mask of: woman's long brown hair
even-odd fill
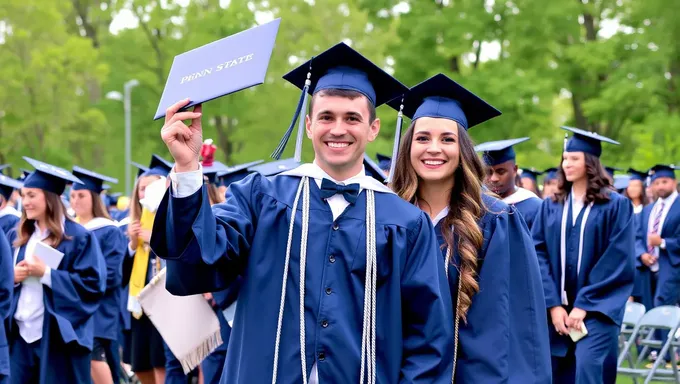
[[[66,209],[63,204],[61,197],[54,193],[43,190],[46,203],[45,216],[45,225],[49,232],[49,234],[45,242],[55,248],[60,244],[63,239],[69,239],[64,233],[62,225],[62,219],[71,220],[66,213]],[[22,210],[22,215],[18,227],[17,236],[14,245],[17,248],[27,244],[35,229],[35,220],[27,218],[25,210]]]
[[[609,201],[609,193],[613,187],[607,172],[601,163],[599,158],[589,153],[584,153],[585,159],[585,165],[587,181],[587,186],[585,198],[585,203],[588,204],[592,202],[597,203],[601,203]],[[562,160],[557,172],[558,190],[551,199],[556,202],[565,203],[571,191],[573,183],[567,180],[562,166],[563,160]]]
[[[111,218],[102,200],[101,196],[93,191],[88,190],[92,200],[92,213],[95,218],[99,217],[108,219],[112,219]]]
[[[482,198],[483,179],[485,175],[483,165],[476,153],[471,139],[464,128],[459,126],[458,133],[458,141],[460,149],[460,164],[454,172],[454,184],[449,203],[449,212],[442,222],[441,228],[446,244],[452,251],[457,249],[460,259],[460,263],[457,267],[460,273],[461,285],[456,311],[464,321],[471,304],[472,298],[479,290],[479,284],[477,280],[478,253],[483,243],[483,236],[478,222],[486,211]],[[415,122],[413,122],[403,136],[391,187],[401,198],[412,203],[418,199],[422,200],[418,195],[420,181],[410,161],[411,146],[414,134]],[[452,256],[451,262],[456,263]]]
[[[142,207],[140,203],[139,192],[139,184],[142,178],[149,177],[153,177],[156,179],[160,179],[160,176],[143,176],[138,178],[135,182],[131,199],[129,206],[129,214],[131,221],[139,220],[141,219]]]

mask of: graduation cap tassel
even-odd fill
[[[304,136],[305,128],[305,119],[300,116],[298,123],[298,132],[296,142],[295,152],[294,157],[295,161],[300,162],[303,160],[301,159],[302,153],[302,144]],[[309,97],[308,93],[309,92],[305,91],[303,100],[301,108],[301,111],[306,111],[308,103]],[[307,80],[306,78],[304,89],[309,89],[311,82],[311,67],[309,72],[307,74]]]
[[[311,75],[311,59],[310,64],[309,70],[307,76],[307,80],[303,88],[292,120],[288,128],[284,134],[279,144],[275,150],[271,155],[272,159],[279,160],[284,151],[287,144],[291,136],[296,122],[302,110],[303,104],[306,104],[307,96],[309,88]]]
[[[398,115],[395,133],[395,137],[393,147],[392,158],[390,164],[390,169],[389,174],[387,178],[387,183],[391,183],[394,174],[396,169],[396,165],[397,159],[401,138],[401,132],[403,124],[403,117],[404,99],[403,96],[400,105],[400,109]]]
[[[568,135],[566,132],[565,135],[563,145],[563,151],[566,152],[567,148],[568,139]]]
[[[279,160],[287,144],[289,139],[292,134],[293,129],[300,113],[305,96],[308,88],[305,86],[302,91],[302,93],[298,103],[292,120],[288,128],[284,134],[280,142],[275,150],[271,155],[272,159]]]

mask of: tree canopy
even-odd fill
[[[559,125],[574,126],[606,135],[622,142],[620,147],[607,146],[602,157],[605,164],[645,169],[657,162],[674,163],[680,159],[680,92],[680,25],[674,19],[680,3],[661,0],[515,0],[502,2],[497,0],[269,0],[255,1],[201,0],[71,0],[67,1],[5,0],[0,5],[0,163],[12,163],[15,176],[25,164],[20,156],[29,156],[66,167],[77,164],[120,179],[115,191],[124,188],[124,124],[123,103],[104,97],[109,91],[122,91],[124,82],[136,78],[141,84],[132,91],[132,160],[146,164],[152,152],[168,157],[159,134],[162,122],[152,120],[174,56],[178,54],[277,17],[283,18],[265,84],[205,104],[204,109],[204,138],[213,138],[219,149],[217,159],[230,164],[268,158],[290,121],[300,91],[281,78],[287,71],[339,41],[345,41],[410,87],[441,71],[503,111],[503,116],[469,130],[476,142],[530,136],[532,140],[517,147],[519,163],[539,168],[557,165],[565,136]],[[380,138],[368,147],[369,154],[390,153],[397,112],[384,106],[377,112],[383,123]],[[305,160],[312,160],[311,144],[305,144]]]

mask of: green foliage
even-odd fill
[[[124,144],[122,103],[104,98],[108,91],[121,91],[126,80],[137,79],[141,84],[132,91],[133,160],[146,164],[152,152],[168,157],[158,131],[163,123],[152,121],[174,55],[248,28],[275,16],[283,19],[265,84],[207,103],[204,108],[204,138],[212,137],[219,147],[218,158],[230,164],[267,158],[289,123],[300,91],[280,77],[313,55],[344,39],[410,87],[436,73],[444,72],[499,108],[504,115],[469,131],[476,142],[530,135],[532,140],[518,147],[519,162],[542,169],[558,163],[564,133],[556,127],[565,124],[592,130],[619,140],[622,146],[605,148],[603,159],[607,164],[643,169],[657,162],[676,162],[680,157],[680,93],[680,26],[673,17],[680,11],[680,3],[663,0],[576,0],[560,1],[526,0],[500,1],[476,0],[269,0],[247,1],[74,0],[70,1],[6,0],[0,4],[0,162],[15,163],[14,174],[24,165],[21,155],[32,156],[67,167],[76,163],[122,179],[116,190],[122,190]],[[388,107],[379,108],[383,132],[367,151],[390,153],[397,113]],[[125,29],[110,31],[124,19],[132,21]],[[305,160],[313,159],[311,144],[305,142]]]

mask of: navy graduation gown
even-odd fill
[[[541,198],[533,197],[522,201],[512,204],[516,209],[522,216],[526,223],[529,230],[531,230],[534,221],[537,213],[542,203]]]
[[[615,192],[610,192],[610,198],[608,202],[593,205],[586,221],[583,242],[581,265],[574,288],[576,299],[567,306],[568,310],[574,307],[580,308],[588,312],[597,312],[614,324],[620,327],[625,309],[625,305],[633,290],[634,266],[634,247],[632,206],[628,200]],[[542,275],[546,304],[547,309],[562,305],[561,284],[561,227],[564,204],[547,199],[541,205],[532,229],[532,233]],[[552,356],[564,357],[573,344],[567,336],[559,336],[553,326],[549,326]],[[590,338],[596,330],[591,328],[586,321]],[[574,228],[580,237],[580,226]],[[593,316],[599,317],[599,315],[589,314],[585,320]],[[582,210],[587,209],[587,203]]]
[[[94,337],[117,341],[120,322],[120,316],[119,312],[122,300],[123,302],[121,283],[122,285],[122,264],[127,244],[125,237],[116,225],[110,225],[92,230],[96,237],[106,265],[107,276],[106,283],[106,292],[101,300],[99,308],[94,316],[95,321]]]
[[[224,290],[212,293],[214,304],[214,308],[220,322],[220,328],[223,344],[207,357],[201,364],[201,368],[205,384],[219,384],[226,357],[231,331],[231,327],[224,316],[223,311],[236,302],[242,281],[242,277],[237,277],[230,287]]]
[[[478,266],[480,291],[472,298],[472,303],[467,315],[467,323],[461,321],[459,327],[459,346],[455,382],[467,383],[549,383],[551,378],[550,347],[548,336],[546,312],[540,272],[534,248],[525,223],[514,208],[493,197],[483,194],[483,201],[488,210],[479,222],[484,238],[483,245],[478,254],[479,262]],[[449,284],[454,309],[458,292],[459,275],[454,267],[449,268]],[[442,247],[442,256],[446,256],[446,243],[439,222],[435,228],[439,242]],[[459,254],[454,248],[453,259],[459,265]]]
[[[65,237],[56,249],[64,254],[58,269],[51,271],[52,288],[43,285],[44,295],[44,305],[43,334],[40,344],[41,353],[39,378],[41,384],[60,383],[80,383],[89,382],[82,379],[84,372],[89,381],[89,355],[92,349],[94,333],[94,314],[97,310],[104,291],[106,275],[105,264],[95,236],[80,225],[68,219],[64,222]],[[16,310],[22,286],[18,284],[14,289],[11,313],[12,319]],[[25,245],[19,248],[17,260],[23,259]],[[19,333],[10,331],[10,334],[20,338]],[[10,327],[16,327],[15,321],[9,321]],[[13,377],[26,372],[13,372]]]
[[[666,249],[659,248],[659,256],[658,260],[659,266],[658,276],[656,286],[656,290],[653,294],[653,306],[668,305],[675,305],[678,301],[680,293],[680,197],[677,197],[671,206],[663,224],[660,235],[666,242]],[[638,260],[642,253],[647,253],[647,236],[649,229],[649,219],[655,204],[650,204],[645,207],[641,213],[636,239],[636,257]]]
[[[16,232],[18,224],[20,220],[20,217],[10,213],[0,216],[0,228],[5,235],[9,242],[10,246],[16,239]]]
[[[635,233],[636,237],[635,248],[635,265],[636,269],[635,271],[634,286],[632,295],[635,301],[644,305],[647,310],[648,310],[654,307],[654,295],[652,278],[652,271],[641,261],[640,257],[642,254],[647,252],[646,245],[646,232],[644,232],[644,238],[639,237],[642,230],[642,212],[634,214]]]
[[[0,383],[8,382],[10,373],[10,362],[8,341],[5,326],[5,321],[9,318],[12,299],[14,280],[13,254],[8,241],[4,236],[0,236]]]
[[[167,260],[168,279],[165,286],[172,294],[185,295],[216,291],[227,288],[239,274],[243,277],[222,383],[271,382],[274,346],[291,209],[300,177],[281,175],[269,178],[254,174],[230,186],[226,203],[210,207],[205,187],[187,198],[172,198],[167,192],[157,212],[151,242],[152,249]],[[392,194],[376,193],[377,295],[377,381],[387,383],[407,382],[450,383],[453,352],[451,302],[432,224],[423,212]],[[310,183],[310,221],[306,278],[305,311],[307,375],[316,361],[320,383],[350,383],[359,381],[366,255],[366,193],[361,193],[356,203],[349,206],[334,222],[330,207],[321,197],[316,182]],[[299,260],[301,209],[297,209],[279,357],[279,383],[301,383],[299,333]]]
[[[119,231],[124,235],[123,255],[124,255],[121,268],[121,299],[119,305],[120,325],[123,330],[130,330],[131,324],[131,314],[127,309],[127,304],[129,293],[129,282],[132,265],[132,258],[129,253],[128,248],[129,239],[127,234],[128,224],[126,223],[119,225]]]

